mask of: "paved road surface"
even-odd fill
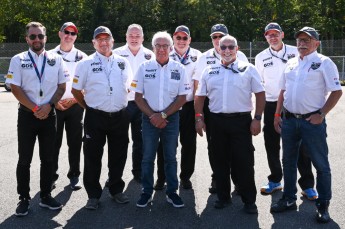
[[[31,208],[28,216],[21,218],[14,217],[14,213],[18,199],[16,191],[16,178],[15,174],[17,159],[17,135],[16,131],[17,109],[17,102],[11,93],[5,92],[4,88],[0,88],[0,109],[1,113],[0,132],[0,228],[153,228],[345,228],[345,219],[344,215],[345,209],[344,187],[345,167],[345,121],[345,95],[335,109],[327,116],[328,126],[328,138],[333,178],[333,198],[331,202],[330,211],[333,221],[326,225],[319,226],[315,221],[315,208],[314,203],[301,197],[297,200],[298,210],[281,214],[272,215],[268,210],[273,201],[277,201],[282,193],[276,193],[271,196],[257,195],[257,203],[259,211],[259,215],[248,215],[241,211],[242,205],[239,196],[233,194],[233,204],[225,209],[219,210],[212,207],[217,196],[208,194],[208,187],[211,180],[210,176],[211,172],[208,161],[205,137],[198,139],[198,144],[196,164],[196,171],[192,178],[193,190],[180,190],[180,194],[185,203],[186,207],[182,209],[175,209],[165,201],[164,191],[155,192],[153,205],[143,209],[138,209],[135,205],[140,193],[140,186],[131,177],[131,149],[128,158],[124,173],[124,179],[126,183],[125,192],[130,198],[130,203],[125,205],[117,204],[109,198],[107,188],[103,192],[100,208],[96,211],[90,211],[83,208],[87,200],[85,189],[73,192],[69,188],[66,175],[68,168],[66,143],[64,142],[60,157],[60,177],[56,188],[51,194],[64,204],[64,208],[60,211],[51,211],[39,207],[39,163],[38,152],[36,147],[31,169]],[[267,182],[268,168],[263,142],[263,133],[254,138],[256,161],[256,184],[258,189]],[[107,163],[105,153],[101,178],[102,185],[105,181],[107,176]],[[178,152],[178,161],[181,156]]]

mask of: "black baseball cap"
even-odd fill
[[[295,33],[295,38],[297,38],[299,34],[304,33],[305,33],[309,36],[315,39],[315,40],[319,40],[319,34],[314,28],[310,27],[303,27],[302,29]]]
[[[226,26],[223,24],[215,24],[217,25],[213,25],[211,29],[211,33],[210,36],[211,36],[215,33],[220,33],[224,35],[227,35],[228,34],[228,30]]]
[[[180,25],[182,26],[178,26],[175,30],[174,35],[179,32],[182,32],[189,36],[190,36],[190,31],[188,27],[184,25]]]
[[[267,32],[271,30],[275,30],[279,32],[282,32],[282,29],[278,23],[273,22],[269,23],[265,28],[265,32],[264,34],[265,36]]]
[[[93,39],[94,39],[100,34],[107,34],[111,37],[112,37],[112,33],[111,33],[110,29],[104,26],[100,26],[96,28],[93,35]]]

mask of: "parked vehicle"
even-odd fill
[[[11,90],[10,86],[5,83],[6,80],[5,75],[6,74],[0,74],[0,87],[5,87],[6,91],[11,91]]]

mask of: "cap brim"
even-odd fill
[[[297,38],[301,33],[305,33],[306,34],[313,39],[318,40],[318,39],[313,36],[313,35],[308,32],[304,31],[300,31],[296,32],[294,37]]]
[[[278,31],[279,32],[283,32],[281,30],[277,29],[270,29],[266,31],[265,31],[264,35],[268,34],[266,33],[272,30]]]
[[[73,28],[76,33],[78,33],[78,30],[76,26],[70,25],[71,26],[66,26],[68,27],[64,28],[64,30],[68,28]]]
[[[184,33],[188,36],[190,36],[187,32],[183,31],[176,31],[178,32],[174,32],[173,36],[180,32]]]
[[[213,34],[219,33],[224,35],[228,35],[226,33],[219,31],[217,31],[210,34],[211,37]]]

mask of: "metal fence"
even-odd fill
[[[341,80],[345,80],[345,40],[326,40],[322,41],[318,51],[323,54],[330,57],[335,63],[337,65],[340,77]],[[0,46],[0,74],[7,73],[11,57],[18,53],[22,52],[28,49],[27,43],[2,43]],[[267,47],[267,42],[263,41],[250,42],[246,42],[240,41],[239,44],[240,50],[245,53],[250,62],[254,64],[254,60],[256,55]],[[213,47],[211,42],[192,42],[191,46],[203,52]],[[89,43],[76,43],[76,47],[81,50],[88,54],[94,53],[94,49],[92,43]],[[58,45],[58,44],[49,43],[45,45],[47,50],[52,49]],[[295,45],[297,43],[293,40],[288,41],[283,41],[287,44]],[[143,46],[150,48],[151,46],[150,42],[145,42]],[[115,43],[114,48],[124,45],[124,43]]]

